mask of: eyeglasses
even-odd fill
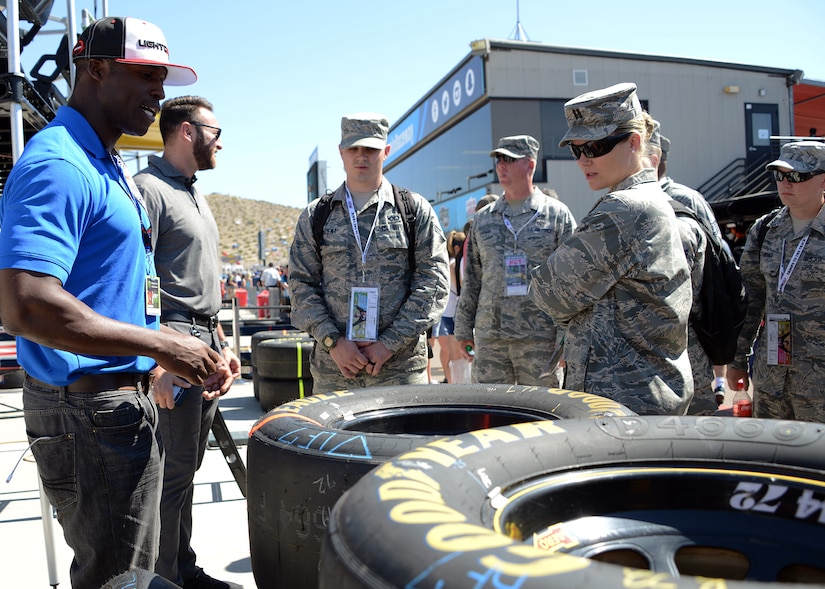
[[[786,172],[774,169],[772,172],[774,179],[777,182],[787,181],[791,183],[798,183],[805,182],[818,175],[825,173],[825,170],[817,170],[813,172],[802,172],[792,171]]]
[[[497,164],[502,162],[508,164],[514,163],[515,162],[522,158],[515,158],[510,156],[499,154],[497,154],[495,159],[496,159]]]
[[[221,135],[222,129],[219,127],[214,126],[195,121],[188,121],[192,124],[200,127],[204,127],[208,128],[212,130],[215,136],[215,140],[219,139]]]
[[[579,160],[582,154],[591,159],[601,157],[609,153],[620,143],[630,136],[630,132],[612,136],[599,140],[589,141],[581,145],[575,145],[571,143],[568,145],[573,155],[574,159]]]

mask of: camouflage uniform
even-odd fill
[[[564,386],[611,398],[642,414],[684,413],[691,399],[693,386],[687,351],[687,326],[692,297],[689,270],[681,244],[674,212],[665,200],[652,169],[646,169],[622,181],[615,191],[601,198],[575,231],[549,258],[545,264],[533,270],[530,296],[560,324],[566,327],[564,355],[567,373]]]
[[[362,373],[354,379],[345,379],[327,350],[317,344],[311,358],[314,392],[395,384],[426,384],[427,347],[423,333],[438,321],[446,305],[449,286],[447,253],[445,236],[430,204],[420,194],[410,193],[413,204],[418,213],[415,224],[415,274],[411,273],[408,257],[408,240],[390,183],[385,178],[379,190],[384,202],[367,255],[366,282],[380,284],[378,339],[394,354],[376,377]],[[319,200],[313,201],[300,215],[290,253],[290,285],[292,292],[292,323],[319,341],[332,332],[346,334],[351,287],[362,281],[360,256],[346,207],[343,185],[334,192],[330,216],[325,224],[319,258],[310,220]],[[374,194],[357,215],[362,237],[369,234],[377,210],[378,196]]]
[[[740,261],[742,275],[749,298],[748,314],[738,340],[737,357],[730,367],[747,370],[749,355],[753,361],[754,416],[759,417],[819,422],[825,422],[825,275],[822,270],[825,259],[825,208],[813,219],[809,227],[796,234],[787,207],[783,207],[772,219],[769,215],[758,219],[750,230]],[[786,313],[791,315],[791,362],[790,366],[768,365],[767,338],[760,336],[760,324],[770,313]],[[804,236],[810,236],[782,294],[778,291],[779,269],[782,262],[787,266]],[[825,145],[820,144],[822,156],[817,163],[800,154],[797,160],[825,170]],[[765,221],[769,220],[761,249],[758,243],[759,232]],[[787,143],[782,149],[780,161],[785,160],[786,151]],[[798,171],[810,171],[803,167],[795,166]]]
[[[712,382],[714,376],[712,364],[700,342],[690,321],[688,321],[688,352],[694,385],[694,395],[688,410],[688,414],[696,415],[701,414],[713,414],[718,407],[708,388],[701,383]],[[677,216],[680,236],[686,258],[691,271],[692,301],[692,310],[696,310],[701,304],[700,292],[704,276],[704,267],[707,244],[707,238],[704,230],[694,219]]]
[[[551,318],[526,296],[505,296],[504,258],[515,251],[514,235],[504,224],[505,215],[516,231],[525,226],[518,236],[518,252],[526,255],[528,269],[540,265],[575,228],[575,220],[566,205],[535,188],[528,199],[512,207],[503,197],[475,214],[468,241],[463,283],[455,318],[455,335],[458,340],[474,340],[476,357],[472,363],[472,382],[533,384],[554,387],[560,384],[556,374],[539,379],[556,344],[558,330]],[[538,210],[538,216],[531,220]]]
[[[691,322],[688,324],[688,350],[694,383],[694,397],[688,410],[688,414],[699,415],[713,414],[719,408],[710,389],[706,388],[705,383],[713,383],[715,377],[712,364],[697,336]],[[701,193],[677,182],[666,176],[661,176],[659,180],[659,184],[668,197],[680,203],[695,213],[697,217],[703,220],[712,231],[713,237],[726,247],[727,245],[711,208]],[[694,295],[692,313],[700,312],[701,300],[699,296],[702,283],[705,250],[707,246],[707,238],[703,229],[694,221],[677,216],[681,222],[686,222],[691,228],[692,236],[686,235],[684,230],[680,231],[688,262],[691,266],[692,283]],[[661,162],[666,161],[671,144],[670,140],[660,134],[658,121],[650,142],[661,149]],[[697,245],[701,248],[701,257],[695,258],[692,252],[696,252]],[[700,239],[701,245],[695,242]]]

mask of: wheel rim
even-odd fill
[[[694,466],[650,465],[608,466],[548,477],[507,491],[507,496],[492,497],[491,506],[494,530],[550,552],[560,552],[627,567],[646,569],[676,576],[684,575],[770,582],[825,583],[825,482],[780,471],[753,472],[747,465],[698,465]]]

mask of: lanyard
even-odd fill
[[[519,234],[534,220],[538,217],[540,213],[540,208],[533,215],[518,231],[515,231],[512,224],[507,216],[503,214],[504,223],[508,230],[513,234],[514,238],[515,247],[517,247],[517,243]]]
[[[784,266],[785,249],[786,241],[783,239],[782,252],[782,257],[780,262],[779,277],[778,292],[783,293],[791,275],[797,264],[804,248],[810,235],[810,234],[803,237],[797,247],[787,267]]]
[[[348,212],[356,243],[358,247],[361,258],[362,277],[364,276],[367,252],[371,242],[384,201],[379,189],[378,198],[379,199],[375,216],[365,245],[362,247],[361,237],[358,222],[357,212],[354,205],[351,194],[347,186],[345,184],[345,195]]]
[[[124,180],[125,186],[121,185],[129,197],[136,209],[141,227],[141,232],[144,246],[147,254],[152,253],[151,234],[151,227],[146,227],[143,220],[143,216],[141,212],[142,201],[142,197],[130,174],[128,172],[122,159],[116,151],[112,151],[110,155],[118,170],[120,180]]]

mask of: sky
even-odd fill
[[[198,173],[198,189],[298,207],[306,206],[306,177],[310,157],[317,147],[318,159],[327,161],[327,186],[334,189],[345,179],[338,149],[341,116],[360,111],[382,112],[394,124],[470,53],[470,42],[481,38],[514,39],[518,22],[530,41],[566,46],[654,54],[803,70],[806,78],[825,82],[825,66],[821,38],[825,23],[825,6],[821,0],[691,0],[628,3],[605,0],[562,2],[551,0],[358,0],[232,0],[108,0],[108,15],[140,17],[157,25],[165,32],[172,62],[192,66],[200,78],[192,87],[166,87],[167,98],[188,94],[201,95],[212,102],[223,134],[217,169]],[[30,67],[42,53],[56,50],[58,40],[43,34],[21,54],[24,68]],[[103,0],[75,0],[78,24],[83,7],[97,17],[103,16]],[[66,3],[56,0],[51,16],[65,17]],[[131,166],[145,165],[145,156]]]

